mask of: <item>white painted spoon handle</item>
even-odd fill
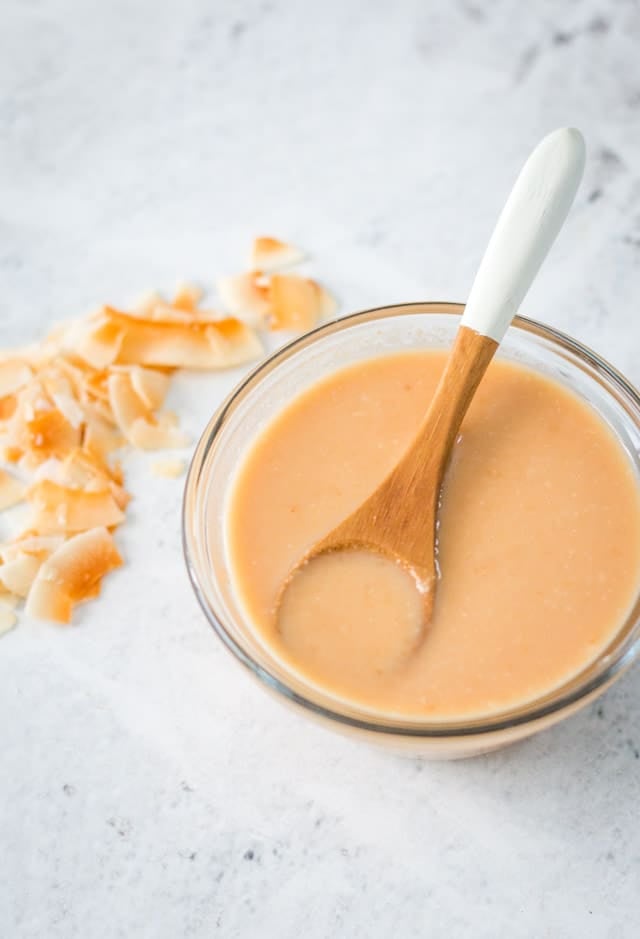
[[[500,343],[566,218],[583,174],[585,159],[585,144],[580,132],[572,128],[562,128],[546,136],[535,149],[523,167],[499,218],[474,281],[461,324]]]

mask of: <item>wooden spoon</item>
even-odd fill
[[[544,138],[526,162],[500,216],[475,279],[449,358],[433,399],[412,445],[386,479],[353,513],[310,549],[284,584],[283,595],[296,572],[320,554],[362,547],[398,561],[412,572],[424,597],[425,625],[431,617],[436,584],[436,521],[443,478],[460,425],[476,390],[498,346],[566,218],[583,173],[585,158],[584,139],[576,129],[562,128]]]

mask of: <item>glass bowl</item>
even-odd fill
[[[355,737],[433,758],[459,758],[491,750],[525,737],[565,718],[603,692],[631,663],[640,650],[640,594],[636,598],[626,621],[597,659],[576,676],[544,696],[519,707],[484,718],[459,722],[431,722],[373,714],[368,710],[342,701],[306,682],[269,651],[246,620],[233,590],[226,550],[226,510],[235,474],[258,434],[295,396],[333,371],[373,356],[413,349],[449,348],[464,307],[451,303],[414,303],[364,311],[323,325],[272,354],[243,381],[213,415],[196,448],[187,479],[183,508],[183,538],[187,567],[198,600],[215,633],[235,658],[268,690],[307,716]],[[530,319],[517,316],[498,352],[500,358],[521,363],[549,376],[588,402],[607,422],[627,452],[640,482],[640,396],[624,377],[594,353],[566,335]]]

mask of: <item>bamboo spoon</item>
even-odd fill
[[[424,598],[424,624],[431,619],[436,584],[436,522],[441,486],[454,441],[476,390],[507,329],[566,218],[582,176],[586,151],[581,133],[571,128],[562,128],[544,138],[526,162],[500,216],[475,279],[449,358],[433,399],[416,437],[404,456],[378,488],[353,513],[310,549],[286,581],[279,603],[296,573],[320,554],[363,547],[400,563],[411,571]]]

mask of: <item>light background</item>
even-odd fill
[[[252,235],[273,232],[310,250],[313,271],[339,294],[343,312],[391,301],[465,298],[485,241],[519,167],[539,137],[560,124],[575,124],[587,138],[590,159],[577,207],[522,311],[572,332],[640,383],[640,64],[640,9],[635,2],[424,2],[365,0],[278,2],[3,0],[0,12],[0,343],[33,340],[56,320],[187,276],[206,283],[243,265]],[[179,539],[180,483],[151,479],[146,456],[127,464],[135,499],[120,541],[129,562],[69,631],[26,623],[0,641],[0,935],[6,939],[241,937],[390,937],[581,937],[636,937],[640,912],[640,671],[638,667],[600,702],[554,730],[515,748],[464,764],[427,764],[360,747],[310,726],[269,699],[232,663],[204,623],[185,579]],[[173,400],[195,435],[239,372],[178,380]]]

